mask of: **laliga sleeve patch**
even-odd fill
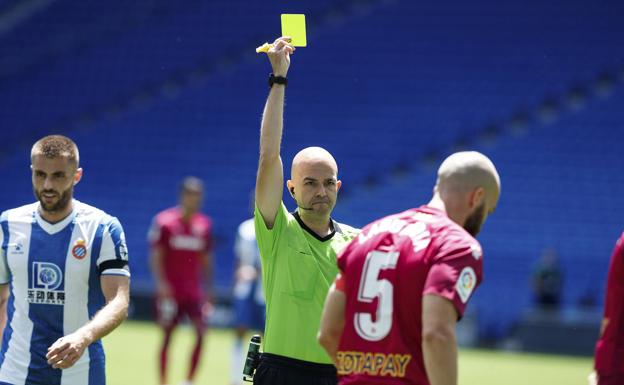
[[[472,267],[467,266],[463,269],[460,274],[455,287],[458,294],[463,304],[465,304],[468,300],[471,294],[476,286],[476,275]]]

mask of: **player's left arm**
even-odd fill
[[[422,320],[422,348],[424,361],[427,374],[431,385],[457,385],[457,348],[455,330],[458,314],[452,302],[445,298],[435,295],[423,295]]]
[[[462,233],[452,233],[447,235],[439,246],[434,262],[429,271],[424,287],[422,301],[422,348],[425,367],[431,385],[457,385],[457,348],[455,330],[456,323],[462,316],[469,300],[482,279],[482,254],[480,245],[465,237]]]
[[[341,276],[339,276],[329,290],[325,303],[321,318],[320,328],[317,337],[318,342],[326,351],[336,366],[337,364],[337,353],[345,322],[345,312],[346,298],[342,284]]]
[[[127,318],[129,301],[129,277],[120,275],[102,275],[100,279],[103,294],[106,300],[106,305],[86,324],[75,332],[60,338],[48,348],[48,352],[46,356],[50,365],[55,368],[65,369],[74,365],[77,360],[81,357],[87,347],[92,343],[107,335],[117,327]]]
[[[46,357],[49,364],[56,368],[65,369],[71,367],[79,359],[90,344],[102,338],[116,328],[127,316],[129,301],[129,291],[130,273],[128,265],[128,251],[122,226],[116,218],[112,218],[108,223],[102,235],[102,240],[99,257],[97,261],[97,268],[100,274],[100,285],[106,303],[93,317],[90,321],[74,332],[60,338],[49,347]]]

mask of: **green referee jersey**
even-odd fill
[[[272,230],[268,229],[257,207],[254,214],[256,236],[261,257],[263,285],[266,298],[266,323],[263,348],[265,352],[316,363],[331,363],[331,359],[317,342],[316,337],[319,328],[321,315],[327,293],[337,274],[336,255],[358,234],[359,230],[332,220],[334,231],[324,238],[319,237],[302,222],[297,213],[289,213],[283,203],[277,213]]]

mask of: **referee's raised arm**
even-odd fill
[[[290,63],[290,55],[296,50],[290,43],[290,38],[281,37],[274,42],[273,46],[267,53],[273,70],[272,77],[273,82],[270,91],[263,113],[260,138],[260,152],[255,195],[256,205],[268,229],[273,227],[276,215],[281,204],[284,180],[283,171],[283,166],[280,154],[280,149],[283,124],[283,114],[285,90],[285,80]]]

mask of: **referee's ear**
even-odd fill
[[[75,173],[74,176],[73,184],[74,186],[78,184],[80,181],[83,175],[83,170],[82,168],[78,168]]]
[[[296,200],[295,196],[294,185],[291,180],[288,180],[287,183],[287,189],[292,197],[292,198]]]

